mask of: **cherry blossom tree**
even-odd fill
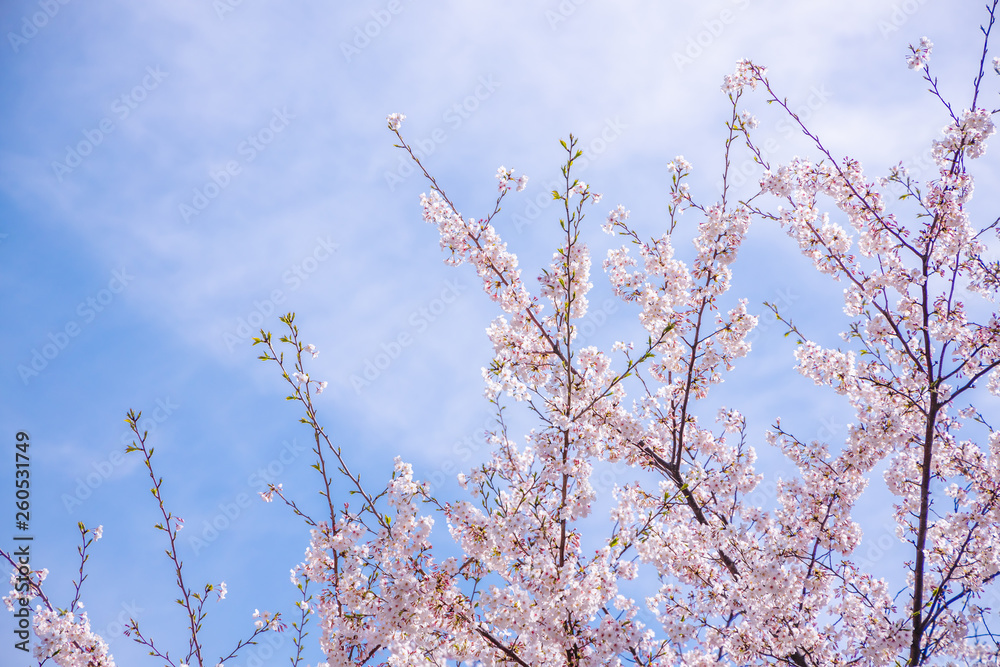
[[[612,208],[601,228],[626,243],[608,253],[602,266],[616,294],[638,317],[639,339],[602,350],[577,341],[592,285],[587,216],[602,196],[572,174],[582,154],[573,135],[561,143],[566,155],[559,189],[561,242],[533,287],[493,224],[506,198],[525,186],[526,176],[500,166],[495,206],[484,218],[465,217],[402,137],[402,114],[389,115],[388,127],[429,181],[429,194],[420,197],[424,220],[437,227],[448,264],[470,264],[501,313],[487,329],[495,354],[482,376],[497,417],[488,460],[459,477],[466,499],[440,499],[397,457],[391,481],[377,492],[362,484],[348,457],[322,425],[313,399],[327,385],[310,377],[308,363],[316,348],[304,343],[292,313],[281,318],[288,331],[254,338],[263,360],[277,365],[311,432],[325,510],[315,519],[279,484],[261,495],[282,500],[311,530],[310,546],[291,577],[301,592],[299,630],[315,621],[326,665],[480,664],[485,665],[871,665],[998,664],[1000,649],[989,599],[1000,569],[1000,435],[980,408],[1000,395],[1000,325],[994,303],[1000,287],[1000,262],[988,259],[988,242],[1000,223],[973,221],[971,161],[984,155],[994,112],[980,103],[998,0],[993,0],[981,31],[983,45],[967,108],[961,111],[943,96],[930,68],[931,42],[924,37],[906,59],[942,104],[948,124],[932,145],[936,174],[920,183],[900,165],[881,178],[867,177],[857,159],[835,157],[775,90],[764,68],[744,60],[722,85],[732,109],[725,138],[721,198],[706,203],[688,187],[692,166],[680,156],[669,164],[671,201],[661,235],[646,239],[630,225],[626,207]],[[740,406],[707,411],[705,397],[751,349],[749,336],[758,322],[731,284],[733,266],[751,223],[782,227],[819,271],[842,283],[848,324],[838,348],[825,348],[777,306],[769,306],[793,341],[798,372],[844,397],[855,414],[844,442],[804,441],[775,421],[763,443],[752,443]],[[880,483],[893,495],[896,535],[909,552],[901,591],[862,567],[856,555],[865,538],[857,521],[862,492]],[[41,659],[53,656],[58,665],[114,664],[85,618],[49,607],[34,617]],[[755,138],[756,119],[740,105],[760,98],[783,112],[814,145],[816,157],[771,165]],[[798,470],[779,483],[774,504],[758,502],[758,448],[775,446]],[[762,170],[758,192],[739,200],[728,178],[736,151],[744,144]],[[205,596],[187,590],[177,561],[177,578],[191,622],[190,661],[205,665],[197,640]],[[595,471],[610,464],[629,466],[631,476],[603,499],[594,486]],[[179,526],[164,506],[142,433],[134,447],[146,460],[171,544]],[[527,411],[537,425],[524,435],[510,432],[508,410]],[[696,226],[692,257],[674,246],[674,232],[686,225]],[[265,614],[256,630],[278,629],[278,621]],[[85,550],[99,534],[81,527]],[[592,534],[596,519],[606,519],[604,533]],[[40,576],[33,576],[30,590],[42,595]]]

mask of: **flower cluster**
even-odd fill
[[[283,632],[286,628],[285,624],[281,623],[278,615],[266,611],[261,612],[256,608],[252,617],[255,619],[254,624],[258,630],[268,630],[278,632]]]
[[[499,182],[499,191],[506,194],[513,186],[519,192],[524,190],[527,184],[528,176],[523,174],[515,178],[513,174],[513,169],[509,170],[502,166],[498,168],[496,177]]]
[[[748,87],[752,90],[756,89],[759,82],[766,75],[767,69],[753,64],[750,60],[742,59],[737,62],[737,67],[734,74],[725,76],[722,91],[730,95],[741,92],[744,87]]]
[[[36,608],[34,619],[34,631],[37,641],[33,651],[35,657],[40,661],[51,659],[61,667],[115,667],[114,657],[109,653],[107,644],[101,637],[91,631],[89,620],[86,611],[78,615],[71,611],[64,611],[44,609],[39,604]]]
[[[282,490],[282,484],[280,483],[276,485],[272,484],[268,484],[268,491],[264,492],[259,492],[260,497],[266,502],[270,503],[273,499],[274,494],[276,493],[280,494]]]
[[[49,572],[47,568],[27,572],[23,575],[16,569],[11,573],[9,582],[11,586],[9,593],[1,599],[7,610],[12,612],[15,611],[15,604],[22,606],[29,606],[33,595],[28,595],[29,591],[39,591]],[[22,584],[19,591],[19,576],[22,576]]]
[[[911,69],[923,69],[927,67],[933,46],[932,42],[926,37],[922,37],[918,46],[910,45],[911,54],[906,57],[907,66]]]
[[[464,219],[437,190],[428,195],[421,195],[424,221],[437,225],[440,233],[442,249],[450,251],[449,263],[457,265],[467,262],[473,263],[482,281],[485,291],[493,300],[498,301],[505,312],[514,313],[528,309],[532,302],[521,280],[516,256],[507,250],[488,218],[479,220],[472,218]]]
[[[951,172],[952,164],[957,156],[962,153],[972,159],[980,157],[984,154],[986,147],[986,140],[995,133],[996,129],[989,111],[980,108],[975,110],[965,110],[958,121],[947,126],[943,129],[944,139],[933,141],[933,156],[940,169],[946,169]]]
[[[313,432],[326,516],[314,521],[275,484],[259,495],[268,503],[276,495],[310,526],[309,546],[289,577],[301,593],[302,624],[314,616],[326,665],[437,664],[701,667],[711,665],[783,665],[996,664],[1000,652],[983,596],[1000,578],[1000,435],[977,408],[965,405],[979,383],[1000,396],[1000,263],[988,261],[982,235],[997,224],[977,225],[970,207],[974,184],[964,159],[981,157],[995,129],[989,112],[976,108],[957,115],[932,147],[937,173],[919,184],[901,166],[872,181],[853,158],[836,159],[809,131],[821,156],[766,168],[756,194],[738,204],[725,181],[719,201],[701,202],[685,181],[693,167],[681,156],[669,163],[669,220],[650,237],[633,227],[622,204],[609,211],[602,228],[627,242],[609,250],[602,264],[612,291],[636,320],[637,341],[617,341],[606,351],[578,338],[593,286],[584,212],[602,198],[573,176],[577,139],[565,140],[558,246],[531,289],[493,222],[510,190],[523,190],[528,179],[500,166],[497,205],[485,218],[464,218],[437,183],[420,201],[424,220],[436,226],[448,264],[470,264],[501,313],[487,328],[494,358],[483,372],[487,396],[497,407],[497,428],[485,435],[491,451],[484,461],[456,476],[467,497],[443,503],[399,456],[389,482],[371,494],[318,422],[309,387],[323,389],[303,369],[302,352],[317,357],[315,345],[300,345],[292,314],[282,318],[292,334],[281,338],[297,352],[294,372],[262,331],[263,359],[278,363]],[[709,406],[706,399],[749,352],[757,318],[733,287],[734,271],[753,219],[782,228],[818,272],[842,283],[846,325],[837,348],[819,343],[776,306],[766,304],[795,340],[795,371],[848,404],[855,415],[841,443],[799,438],[777,418],[763,439],[796,471],[765,490],[748,420],[737,408]],[[858,502],[878,473],[894,502],[886,512],[904,551],[905,587],[900,593],[865,568]],[[75,667],[115,664],[75,599],[71,612],[38,608],[36,657]],[[766,164],[751,133],[758,123],[737,107],[743,92],[761,87],[796,121],[802,120],[774,93],[764,68],[742,59],[722,87],[733,104],[724,164],[732,165],[732,136],[742,134],[758,164]],[[191,654],[202,660],[197,635],[204,598],[181,586],[192,624]],[[164,507],[143,438],[139,440],[171,540],[184,523]],[[519,440],[511,437],[507,409],[538,419]],[[255,633],[286,630],[278,615],[254,610]],[[907,62],[926,73],[932,45],[925,37]],[[347,503],[334,502],[334,467],[351,491]],[[391,114],[386,122],[412,156],[399,131],[404,115]],[[40,593],[45,570],[27,574],[31,591]],[[443,554],[433,547],[446,530],[453,543]],[[102,533],[81,528],[85,548]],[[23,599],[13,590],[4,600],[11,610]],[[603,534],[591,530],[605,516],[611,527]]]
[[[328,381],[320,381],[311,379],[308,373],[303,370],[291,372],[291,376],[295,383],[300,386],[305,385],[314,387],[315,394],[322,394],[328,385]],[[318,357],[319,352],[314,344],[307,344],[302,347],[301,351],[310,354],[312,358]]]
[[[402,114],[396,113],[387,115],[387,123],[390,130],[394,131],[398,131],[400,127],[403,120],[405,120],[406,116]]]
[[[539,295],[529,296],[513,256],[487,218],[465,220],[439,190],[422,199],[425,219],[437,224],[451,263],[473,262],[486,290],[506,311],[487,329],[496,356],[484,373],[491,401],[506,395],[526,404],[542,421],[519,448],[503,429],[491,435],[493,455],[458,481],[474,500],[439,504],[399,461],[387,497],[396,517],[375,529],[352,515],[316,530],[304,571],[332,586],[328,600],[346,608],[323,641],[334,663],[382,649],[395,659],[513,661],[523,664],[617,664],[623,654],[642,664],[761,663],[776,660],[793,664],[890,664],[912,650],[972,662],[997,653],[974,639],[984,610],[952,604],[982,589],[1000,569],[995,526],[1000,517],[997,477],[1000,436],[992,435],[989,453],[950,434],[978,412],[953,416],[951,403],[983,376],[1000,393],[1000,322],[995,315],[977,324],[953,290],[959,280],[982,293],[996,292],[968,211],[973,185],[962,158],[980,156],[994,130],[988,112],[966,111],[933,146],[941,173],[920,190],[901,168],[873,182],[854,159],[835,160],[820,144],[823,160],[796,159],[765,172],[760,190],[781,200],[774,213],[744,205],[698,204],[684,180],[692,167],[681,157],[671,162],[671,222],[668,233],[646,240],[630,227],[626,207],[611,209],[602,228],[630,242],[609,251],[603,267],[617,296],[635,309],[648,343],[615,343],[611,354],[575,344],[575,322],[587,313],[591,258],[578,226],[590,186],[571,179],[555,199],[564,201],[566,239],[539,277]],[[845,283],[844,312],[853,320],[844,337],[854,349],[824,348],[774,311],[801,343],[795,351],[798,372],[845,398],[858,414],[842,446],[800,440],[776,422],[766,438],[799,472],[778,482],[773,510],[748,501],[762,480],[743,416],[735,409],[718,412],[719,431],[702,424],[696,412],[698,404],[750,350],[749,336],[757,322],[743,298],[728,302],[735,263],[754,214],[781,224],[819,271]],[[919,550],[909,565],[912,606],[900,612],[885,582],[865,572],[852,557],[864,540],[854,514],[872,472],[882,464],[900,535],[912,536]],[[611,539],[588,550],[581,522],[591,519],[599,493],[593,479],[597,466],[620,461],[660,477],[657,484],[629,480],[614,488]],[[735,109],[743,88],[770,87],[763,68],[742,60],[723,86],[734,102],[734,130],[745,133],[753,151],[754,118]],[[431,501],[444,515],[462,556],[438,562],[431,555],[429,518],[418,514],[415,499]],[[691,260],[680,259],[673,237],[679,207],[700,211]],[[641,607],[619,588],[646,571],[662,583],[645,602],[654,626],[639,620]],[[920,210],[916,223],[901,223],[884,188],[902,184]],[[964,480],[942,488],[956,509],[927,515],[935,483],[914,484],[927,477]],[[926,39],[913,52],[911,66],[925,68],[931,45]],[[500,169],[501,197],[514,177]],[[913,630],[913,613],[934,612]]]

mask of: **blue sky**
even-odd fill
[[[529,275],[548,260],[557,240],[556,210],[542,205],[562,159],[558,141],[570,132],[580,136],[589,164],[578,176],[606,197],[588,220],[597,256],[614,243],[597,228],[607,210],[622,202],[646,235],[658,234],[666,211],[667,162],[680,153],[696,166],[692,189],[706,204],[716,195],[728,102],[718,87],[742,56],[769,67],[772,80],[837,154],[857,157],[874,176],[900,160],[917,168],[946,117],[904,62],[907,45],[927,34],[936,44],[931,63],[958,107],[968,104],[982,3],[907,0],[599,2],[595,0],[418,3],[404,0],[353,3],[155,0],[142,3],[18,0],[0,6],[0,269],[3,303],[0,421],[7,446],[0,465],[0,543],[11,544],[14,433],[31,433],[33,566],[50,568],[50,596],[66,604],[78,565],[76,523],[103,524],[105,537],[93,548],[83,595],[94,627],[105,632],[119,664],[157,664],[115,630],[131,612],[162,644],[183,646],[182,621],[145,471],[136,455],[124,456],[127,409],[143,410],[168,506],[186,521],[181,550],[189,583],[228,582],[229,598],[212,606],[206,625],[212,657],[250,631],[253,608],[289,611],[296,597],[287,571],[300,560],[309,534],[286,510],[257,500],[262,478],[280,482],[308,504],[316,488],[305,431],[275,369],[256,360],[245,330],[279,329],[278,313],[296,311],[303,338],[320,349],[312,375],[330,383],[318,402],[322,421],[372,486],[385,479],[396,454],[414,463],[418,477],[441,479],[441,493],[455,495],[454,474],[482,456],[480,431],[491,422],[479,370],[491,357],[484,329],[496,313],[469,270],[444,266],[434,229],[421,223],[418,196],[428,185],[409,171],[384,124],[387,112],[405,112],[404,134],[427,153],[426,163],[466,215],[484,215],[495,197],[495,171],[502,163],[532,177],[527,190],[509,201],[497,226]],[[807,438],[843,438],[850,415],[836,398],[792,373],[791,346],[771,324],[760,329],[753,353],[711,400],[740,408],[749,418],[768,481],[788,469],[759,437],[777,415]],[[746,296],[757,314],[763,300],[777,301],[827,345],[836,345],[839,288],[813,272],[780,231],[757,224],[737,265],[735,296]],[[757,97],[749,99],[777,161],[810,152]],[[593,320],[594,343],[642,334],[626,309],[608,301],[607,322]],[[873,490],[867,527],[874,540],[885,536],[888,501]],[[0,622],[0,663],[27,664],[13,648],[9,615]],[[996,183],[995,161],[977,164],[980,193]],[[385,368],[363,375],[382,353],[393,358]],[[595,305],[610,293],[597,273]]]

